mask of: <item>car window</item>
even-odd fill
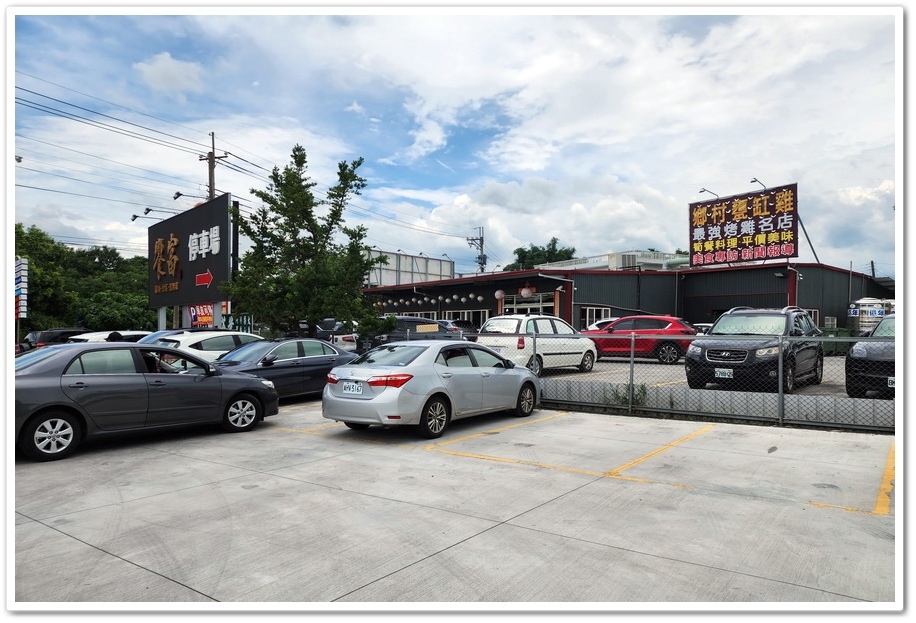
[[[723,315],[717,322],[714,328],[710,333],[724,335],[766,335],[771,336],[784,335],[787,324],[787,318],[782,315]]]
[[[875,337],[895,337],[895,317],[885,317],[874,329],[871,335]]]
[[[147,372],[164,373],[178,373],[182,374],[191,373],[203,373],[204,369],[196,361],[192,360],[185,356],[179,351],[170,349],[166,350],[149,351],[144,354],[144,359],[147,365]]]
[[[246,344],[255,341],[261,341],[260,337],[252,335],[239,335],[235,336],[238,340],[240,344]]]
[[[469,355],[466,348],[451,348],[442,350],[437,358],[436,362],[451,368],[468,367],[474,367],[474,364]]]
[[[136,373],[137,371],[132,352],[128,350],[120,349],[118,350],[101,350],[84,353],[70,364],[64,374],[115,374]]]
[[[233,335],[222,335],[204,339],[195,344],[190,344],[189,347],[197,350],[206,351],[227,351],[236,348],[236,343]]]
[[[327,350],[333,350],[325,347],[321,342],[313,341],[307,341],[302,343],[305,356],[321,356],[327,354]]]
[[[641,330],[661,330],[666,328],[670,323],[666,321],[658,319],[637,319],[637,328]]]
[[[619,331],[623,330],[628,331],[632,331],[636,329],[636,319],[625,319],[618,322],[613,325],[613,331]]]
[[[424,351],[426,350],[427,346],[415,346],[414,345],[390,345],[377,347],[365,353],[347,365],[382,365],[405,366],[411,362]]]
[[[559,319],[553,319],[554,330],[556,334],[570,335],[575,333],[574,329],[563,321]]]
[[[539,319],[529,320],[528,324],[527,333],[544,334],[554,334],[555,332],[552,324],[549,318],[537,318]]]
[[[515,334],[519,332],[519,324],[518,320],[510,318],[495,318],[487,321],[484,326],[483,332],[494,333]]]
[[[499,367],[505,367],[505,364],[503,360],[495,355],[489,352],[479,348],[472,348],[474,349],[469,349],[471,353],[476,361],[478,367],[484,368]]]
[[[276,355],[278,360],[284,360],[297,358],[300,356],[299,351],[298,342],[292,341],[294,342],[289,342],[281,343],[271,352]]]

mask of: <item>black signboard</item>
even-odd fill
[[[690,266],[709,266],[732,263],[798,257],[798,228],[799,224],[797,184],[789,184],[752,193],[719,198],[713,200],[689,204],[690,216]]]
[[[152,308],[209,303],[222,300],[225,295],[218,288],[220,283],[230,279],[231,238],[230,231],[230,194],[224,194],[149,227],[149,301]]]

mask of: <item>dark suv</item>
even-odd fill
[[[823,349],[821,340],[808,338],[819,338],[822,334],[806,311],[797,307],[786,307],[782,309],[755,309],[747,307],[736,307],[721,315],[708,332],[694,339],[685,354],[685,367],[688,385],[691,389],[703,389],[709,383],[727,386],[738,386],[751,391],[763,389],[778,391],[780,345],[782,345],[783,393],[792,393],[800,380],[820,384],[823,377]]]
[[[65,328],[57,328],[40,331],[34,331],[30,332],[24,337],[24,341],[27,346],[24,350],[31,348],[36,348],[48,344],[65,343],[70,337],[88,332],[87,328],[70,327]]]
[[[425,339],[461,339],[461,333],[451,331],[435,320],[420,317],[406,316],[396,316],[396,327],[391,330],[371,336],[371,346],[373,347],[395,341]]]

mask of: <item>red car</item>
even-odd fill
[[[698,334],[697,329],[687,321],[673,316],[655,316],[644,315],[623,317],[598,330],[585,330],[580,333],[588,336],[595,342],[599,357],[622,356],[629,356],[632,348],[636,357],[652,357],[665,364],[674,364],[678,362],[690,344],[690,339],[677,339],[681,336]],[[635,334],[636,338],[631,340],[631,334]]]

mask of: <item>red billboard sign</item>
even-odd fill
[[[746,194],[719,198],[713,200],[689,204],[690,217],[690,266],[709,266],[739,262],[798,257],[798,206],[797,183]]]

